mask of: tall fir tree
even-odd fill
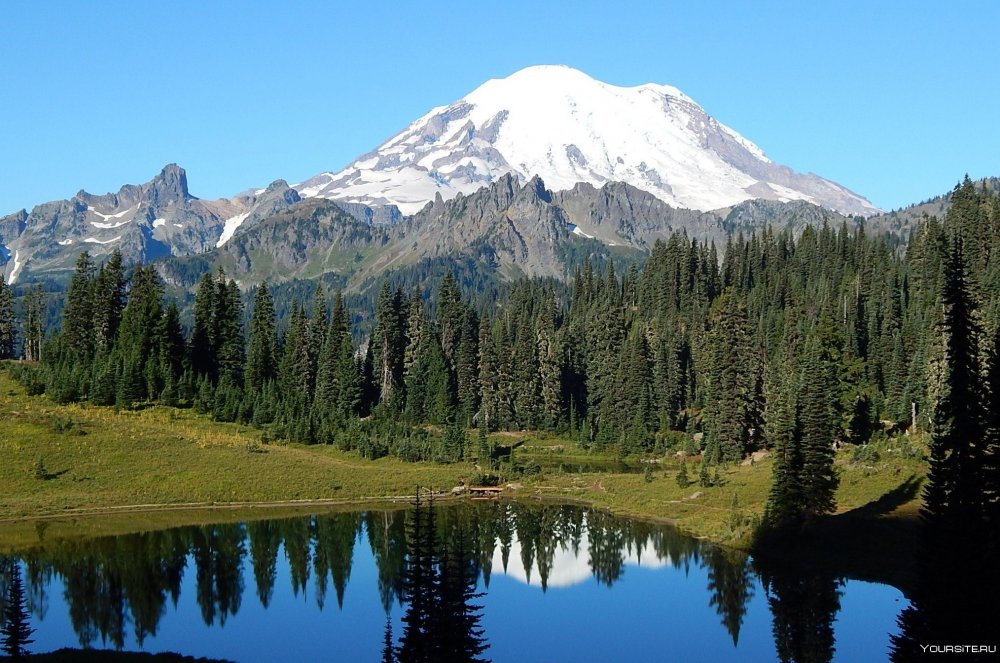
[[[216,286],[211,274],[206,272],[199,282],[194,301],[194,324],[192,333],[189,343],[190,360],[193,371],[198,375],[208,376],[214,380],[217,374],[217,359],[213,323],[216,307]]]
[[[393,291],[386,281],[379,294],[376,309],[375,328],[372,334],[371,344],[373,349],[374,377],[380,403],[389,402],[402,388],[404,358],[406,343],[406,331],[402,293],[398,290]]]
[[[84,363],[89,362],[95,350],[94,307],[94,295],[95,265],[88,252],[82,252],[78,259],[67,291],[65,308],[63,314],[63,324],[62,333],[63,347],[69,354],[69,361]]]
[[[0,628],[0,647],[12,660],[19,660],[29,656],[27,646],[35,641],[30,637],[34,631],[30,626],[28,621],[29,617],[25,604],[24,591],[19,562],[11,561],[10,566],[8,585],[8,591],[3,612],[2,628]]]
[[[278,359],[277,337],[274,304],[267,282],[263,282],[258,288],[254,296],[245,369],[244,373],[246,389],[255,394],[262,392],[266,384],[277,379]]]
[[[121,251],[116,249],[109,260],[100,267],[93,287],[95,347],[99,351],[106,351],[111,349],[117,337],[118,329],[126,302],[126,281]]]
[[[0,359],[11,359],[15,357],[16,330],[16,321],[13,304],[14,300],[12,287],[4,283],[3,278],[0,276]]]
[[[25,299],[25,312],[23,348],[22,357],[27,361],[40,361],[42,357],[42,349],[44,344],[45,328],[45,295],[40,285],[31,289]]]

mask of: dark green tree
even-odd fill
[[[378,402],[383,403],[389,402],[403,386],[403,364],[406,345],[406,334],[403,297],[399,290],[394,291],[390,289],[388,283],[384,283],[378,298],[376,310],[375,328],[372,334],[373,361],[374,377]]]
[[[3,613],[3,625],[0,629],[0,645],[5,653],[12,659],[17,660],[28,657],[29,653],[26,646],[35,641],[30,637],[34,631],[29,624],[27,611],[24,598],[24,590],[21,576],[20,565],[15,561],[9,561],[10,570],[8,584],[8,592]]]
[[[94,320],[95,316],[94,299],[95,265],[88,252],[82,252],[79,257],[67,291],[65,308],[63,314],[62,340],[64,349],[69,353],[70,361],[88,363],[93,355],[95,348],[95,331]]]
[[[93,297],[95,346],[98,351],[109,351],[117,338],[118,329],[126,302],[126,281],[121,252],[116,248],[109,260],[100,267],[93,288]]]
[[[27,361],[40,361],[42,357],[42,351],[45,333],[45,296],[40,286],[36,286],[26,295],[23,348],[23,358]]]
[[[198,375],[206,375],[214,380],[217,374],[217,348],[215,342],[214,325],[216,290],[215,283],[210,273],[206,273],[200,281],[196,293],[194,305],[194,325],[189,344],[189,350],[192,369]]]
[[[258,287],[253,300],[253,311],[251,317],[249,338],[244,376],[247,391],[255,394],[261,392],[266,384],[277,378],[278,358],[277,337],[274,304],[266,281]]]
[[[15,357],[16,321],[13,304],[14,300],[12,288],[4,282],[0,276],[0,359],[11,359]]]

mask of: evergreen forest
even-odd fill
[[[236,421],[264,428],[265,439],[336,445],[371,459],[390,454],[406,460],[493,460],[485,434],[470,436],[468,430],[551,430],[593,450],[613,450],[623,456],[681,451],[701,457],[700,480],[711,482],[710,471],[767,448],[777,457],[769,516],[774,523],[795,523],[832,510],[837,478],[832,466],[834,447],[917,431],[940,431],[946,424],[936,405],[982,403],[982,423],[959,433],[979,435],[977,454],[995,449],[995,389],[1000,303],[1000,206],[997,195],[966,180],[955,187],[945,219],[924,218],[901,251],[893,236],[867,234],[864,225],[807,228],[798,236],[768,231],[732,238],[721,248],[676,234],[656,243],[642,267],[595,269],[585,260],[568,286],[541,280],[520,280],[493,297],[463,298],[460,282],[448,272],[432,294],[383,283],[372,311],[349,309],[340,290],[330,295],[318,284],[308,301],[292,301],[281,325],[267,283],[246,294],[222,272],[201,278],[187,325],[152,265],[127,267],[117,253],[101,266],[83,252],[66,292],[59,329],[45,329],[44,295],[35,289],[25,297],[17,317],[10,286],[0,289],[0,356],[33,360],[18,372],[34,393],[44,392],[60,403],[79,401],[128,409],[154,403],[195,408],[220,421]],[[957,277],[961,280],[963,314],[974,328],[962,347],[971,359],[960,377],[974,391],[949,400],[949,364],[956,358],[947,343]]]
[[[864,224],[808,227],[799,234],[769,231],[731,237],[723,248],[676,233],[655,243],[643,265],[596,268],[585,258],[569,284],[523,279],[499,291],[464,298],[462,280],[447,272],[433,293],[384,281],[372,311],[350,307],[341,291],[329,293],[319,284],[305,301],[276,302],[267,283],[246,293],[222,271],[202,277],[188,317],[168,298],[155,265],[127,266],[117,253],[100,265],[83,252],[67,289],[59,328],[48,328],[45,295],[36,288],[16,302],[11,287],[0,285],[0,359],[27,359],[11,369],[33,394],[45,393],[59,403],[84,402],[118,408],[139,408],[154,404],[193,408],[218,420],[262,428],[263,440],[332,445],[370,459],[391,455],[407,461],[476,461],[485,473],[495,469],[499,454],[487,434],[493,431],[547,430],[592,450],[633,457],[677,453],[698,459],[697,481],[711,486],[719,470],[766,449],[774,457],[772,485],[757,543],[772,546],[836,509],[835,449],[852,444],[861,455],[872,441],[893,439],[904,448],[913,434],[929,441],[929,471],[924,487],[919,582],[894,644],[897,660],[906,660],[937,633],[979,638],[987,621],[968,607],[995,603],[1000,514],[1000,196],[966,180],[955,187],[945,218],[924,217],[903,244],[891,235],[867,233]],[[456,549],[457,559],[425,560],[432,585],[440,569],[463,562],[464,550]],[[473,599],[465,570],[457,569],[448,590]],[[402,642],[423,628],[418,611]]]

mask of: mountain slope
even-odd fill
[[[771,162],[757,146],[706,114],[702,108],[673,86],[648,84],[626,89],[599,82],[576,70],[560,66],[536,66],[522,70],[506,78],[489,81],[450,106],[435,108],[378,148],[337,173],[324,173],[294,186],[303,197],[320,197],[374,205],[394,204],[410,215],[440,195],[445,199],[472,192],[511,172],[523,183],[538,175],[556,192],[584,182],[599,187],[610,181],[624,182],[648,192],[672,206],[705,211],[731,206],[748,199],[802,200],[845,213],[869,215],[878,211],[865,199],[836,184],[812,174],[803,175]]]
[[[70,270],[79,253],[86,250],[97,257],[119,249],[128,262],[147,262],[167,255],[182,256],[200,253],[225,244],[240,227],[249,227],[299,201],[300,196],[281,179],[264,189],[214,201],[205,201],[192,196],[188,190],[185,170],[171,163],[151,180],[143,185],[125,185],[116,193],[96,195],[81,191],[68,200],[50,202],[0,218],[0,266],[7,281],[13,283],[27,270],[38,273]]]
[[[222,268],[246,288],[266,280],[275,285],[298,279],[321,279],[360,294],[379,286],[384,278],[418,284],[450,270],[462,270],[481,283],[496,283],[521,276],[568,278],[585,259],[599,264],[611,257],[621,265],[642,258],[660,238],[665,240],[675,231],[684,231],[688,237],[714,241],[721,247],[732,232],[751,232],[771,225],[775,230],[827,223],[836,227],[848,218],[804,202],[747,201],[715,213],[673,208],[651,194],[624,183],[610,183],[600,188],[582,183],[567,191],[550,192],[539,177],[521,185],[513,174],[505,174],[489,186],[446,200],[440,197],[420,211],[393,224],[373,224],[362,210],[345,211],[343,203],[307,198],[239,233],[224,245],[194,256],[166,258],[157,262],[159,272],[170,285],[190,290],[204,273]]]

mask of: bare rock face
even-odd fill
[[[143,263],[167,256],[185,256],[203,253],[217,247],[242,227],[248,227],[299,202],[299,194],[281,179],[263,190],[216,201],[205,201],[190,195],[185,170],[174,164],[168,164],[150,181],[140,185],[124,185],[115,193],[95,195],[82,190],[69,200],[48,202],[0,219],[0,262],[7,280],[13,282],[29,273],[64,273],[71,269],[79,253],[87,251],[99,259],[115,250],[120,250],[126,262]]]

